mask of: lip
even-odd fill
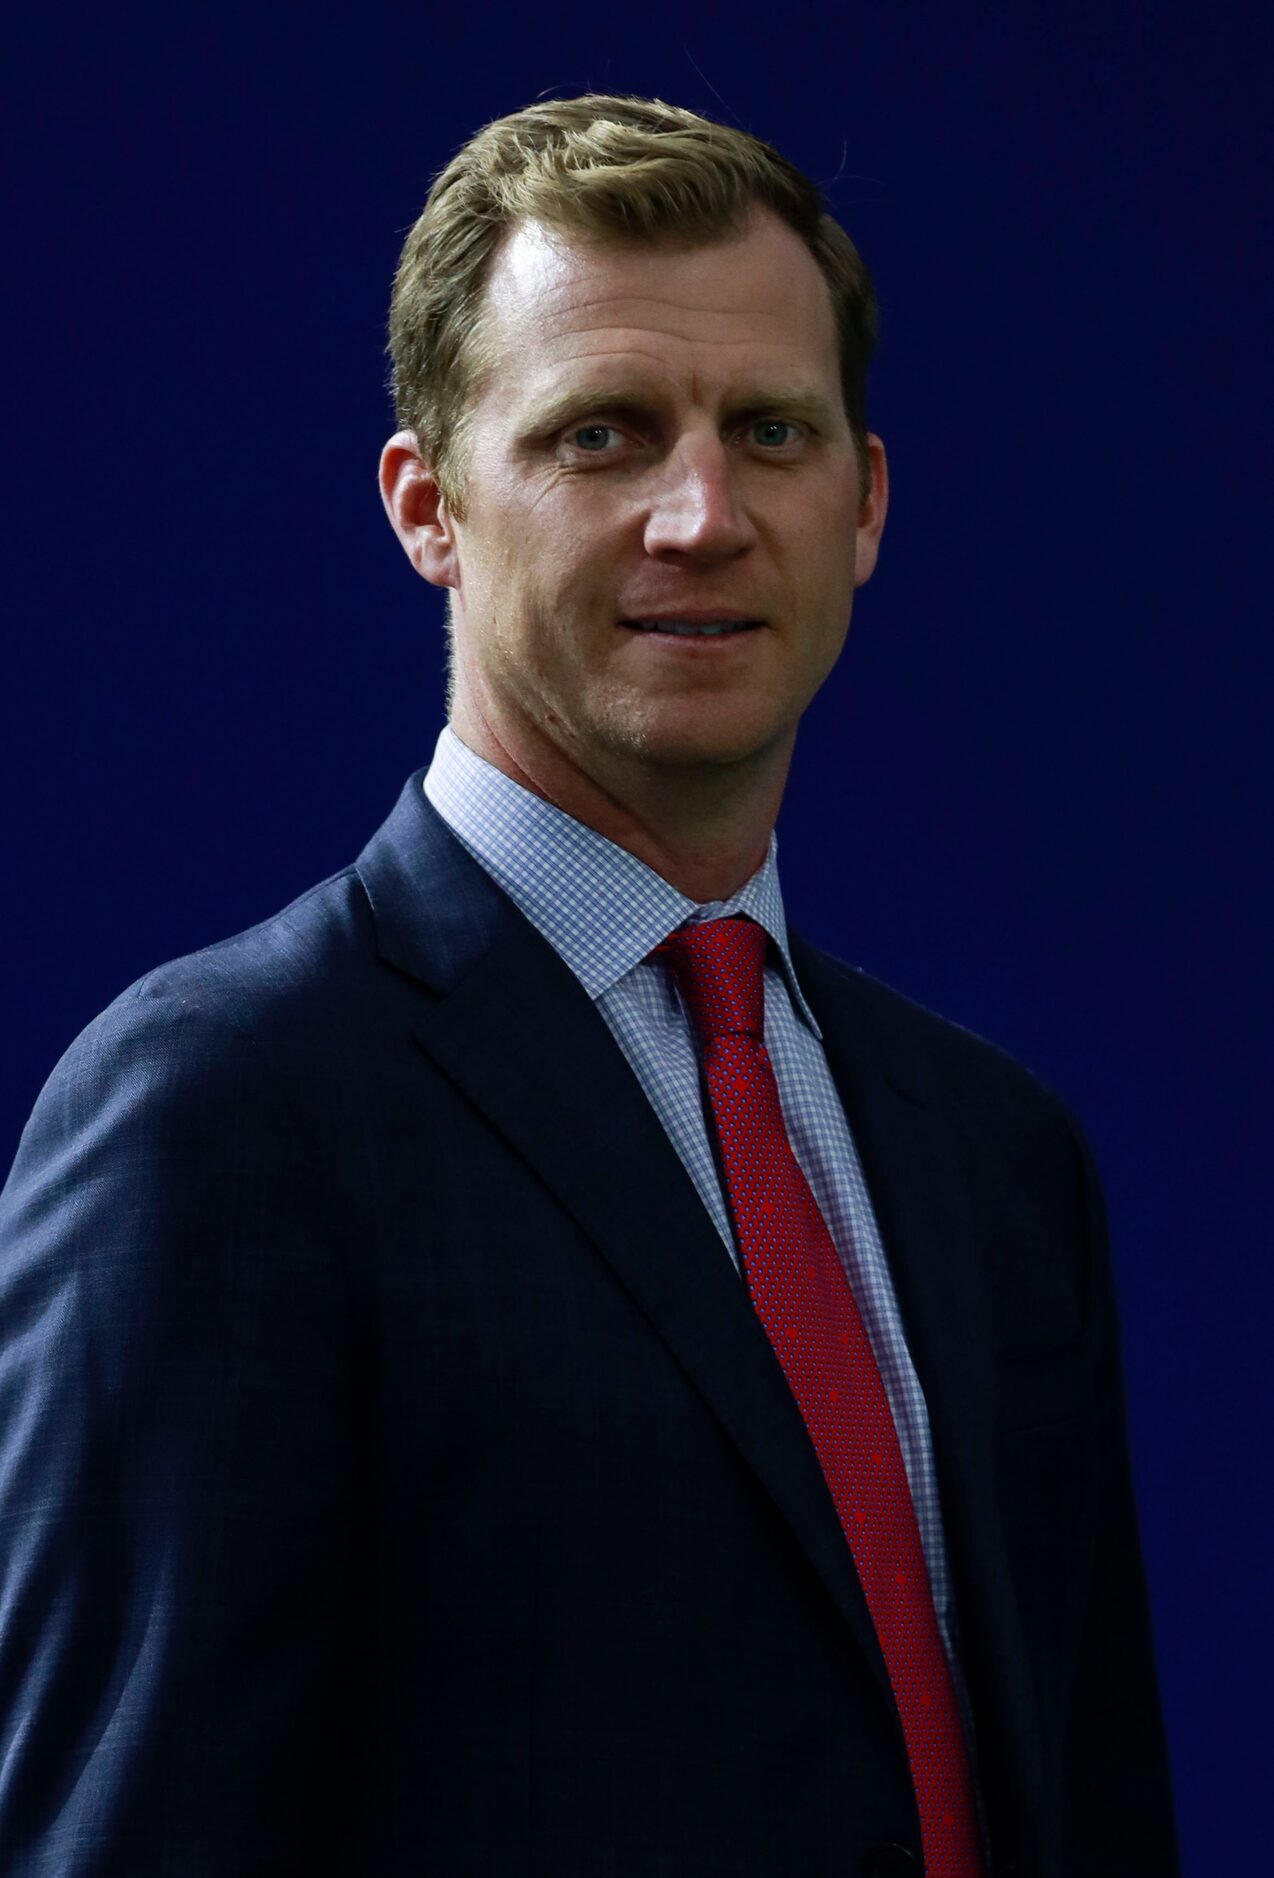
[[[621,624],[621,628],[629,633],[633,639],[689,656],[723,656],[726,649],[751,642],[760,637],[764,624],[760,622],[750,631],[699,637],[652,631],[641,631]],[[687,615],[669,615],[668,618],[689,619]]]
[[[652,611],[642,610],[632,615],[624,616],[619,623],[624,624],[631,621],[682,621],[688,624],[710,624],[753,619],[738,608],[704,608],[683,607],[659,609]]]

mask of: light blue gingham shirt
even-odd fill
[[[764,1027],[789,1138],[843,1263],[882,1376],[902,1451],[942,1636],[968,1726],[926,1405],[906,1344],[899,1310],[859,1158],[823,1049],[821,1031],[800,990],[789,953],[773,831],[763,865],[729,900],[695,904],[630,852],[517,783],[471,750],[447,724],[442,729],[423,786],[428,799],[459,840],[559,954],[601,1012],[689,1173],[736,1269],[741,1266],[716,1169],[700,1090],[698,1040],[671,974],[647,953],[682,923],[746,912],[775,942],[764,968]]]

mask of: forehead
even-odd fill
[[[498,254],[489,278],[485,322],[496,364],[489,391],[510,392],[621,366],[707,382],[758,369],[839,381],[835,320],[828,285],[804,241],[772,212],[758,208],[743,237],[686,248],[606,243],[561,234],[532,221],[517,226]]]

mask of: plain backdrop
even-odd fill
[[[365,3],[345,8],[47,9],[6,27],[4,654],[1,728],[4,1168],[44,1078],[79,1028],[154,964],[253,924],[353,858],[433,747],[443,718],[442,598],[413,575],[383,520],[374,469],[390,427],[383,324],[396,253],[435,173],[481,123],[544,96],[602,89],[661,97],[738,124],[776,144],[820,183],[874,273],[883,315],[867,413],[890,452],[892,503],[878,572],[858,596],[847,652],[804,722],[778,833],[788,917],[805,935],[1020,1057],[1079,1111],[1105,1178],[1123,1317],[1132,1442],[1187,1871],[1257,1870],[1269,1740],[1269,1219],[1267,931],[1257,909],[1270,838],[1270,15],[1268,7],[893,5],[493,9]]]

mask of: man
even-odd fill
[[[380,462],[384,506],[414,567],[449,597],[449,725],[358,862],[253,931],[148,975],[83,1033],[41,1095],[3,1199],[3,1775],[0,1830],[5,1878],[289,1873],[817,1878],[1166,1876],[1177,1864],[1125,1441],[1113,1296],[1097,1179],[1076,1125],[1056,1099],[1000,1053],[806,944],[785,922],[772,835],[801,715],[842,651],[855,592],[873,573],[888,506],[885,447],[863,425],[863,381],[876,323],[869,276],[805,179],[757,140],[657,102],[594,96],[539,104],[487,127],[440,175],[400,262],[390,326],[400,424]]]

